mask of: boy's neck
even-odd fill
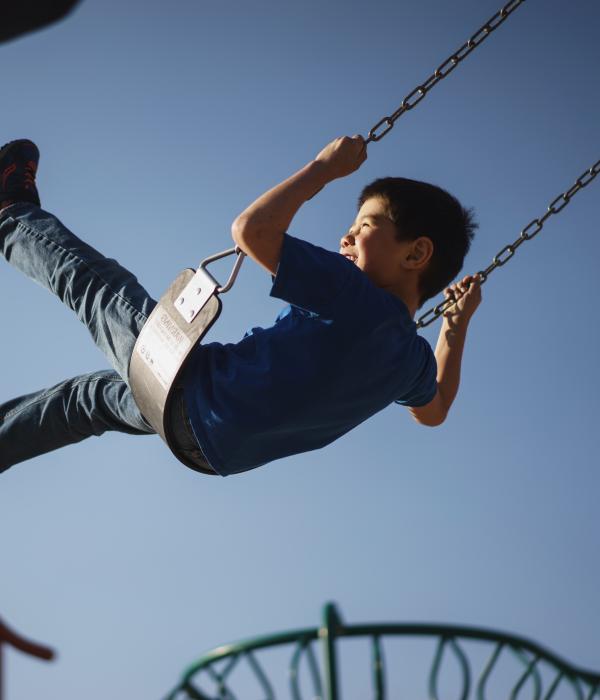
[[[414,318],[420,306],[419,302],[420,300],[418,292],[414,285],[409,283],[405,284],[399,283],[392,287],[382,287],[387,291],[395,296],[402,301],[408,310],[411,318]]]
[[[409,312],[411,318],[414,319],[415,316],[419,307],[419,301],[417,297],[411,298],[409,299],[404,296],[396,295],[406,306]]]

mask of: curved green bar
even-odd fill
[[[489,678],[497,665],[498,656],[505,651],[510,652],[520,665],[521,670],[508,697],[530,697],[529,693],[520,694],[527,682],[533,683],[533,697],[551,700],[559,684],[568,684],[575,699],[600,700],[600,673],[577,667],[535,642],[520,636],[495,630],[468,626],[414,623],[345,625],[333,603],[324,605],[322,627],[293,630],[276,634],[262,636],[218,647],[199,659],[186,670],[179,683],[165,700],[255,700],[255,698],[239,698],[229,689],[228,681],[240,661],[246,660],[248,669],[254,670],[256,680],[263,693],[257,700],[276,700],[277,696],[269,683],[265,670],[256,660],[256,652],[290,644],[292,648],[289,670],[292,694],[284,696],[301,700],[298,678],[300,661],[306,654],[313,691],[308,697],[326,700],[340,700],[337,651],[339,639],[361,637],[370,639],[372,652],[373,682],[372,697],[376,700],[386,700],[385,665],[381,644],[384,637],[412,637],[437,639],[437,651],[430,667],[429,686],[430,698],[438,698],[439,673],[445,659],[444,650],[448,646],[458,666],[462,680],[461,700],[471,697],[472,690],[477,700],[485,700]],[[494,646],[491,656],[474,684],[469,658],[460,643],[467,641],[487,642]],[[217,685],[217,695],[207,695],[193,682],[204,673]],[[542,696],[542,679],[539,667],[542,662],[554,675],[548,691]],[[322,678],[318,675],[311,645],[320,643],[322,653]]]

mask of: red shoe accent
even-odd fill
[[[11,174],[15,172],[17,168],[16,164],[12,163],[14,164],[9,165],[4,171],[2,175],[2,187],[3,191],[5,189],[6,181]]]
[[[35,177],[37,169],[37,164],[33,161],[28,161],[25,167],[24,179],[25,181],[25,186],[27,189],[31,189],[35,188]]]

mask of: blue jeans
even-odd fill
[[[20,202],[0,212],[0,250],[8,262],[53,293],[74,312],[89,330],[95,343],[108,359],[114,370],[100,371],[66,380],[53,387],[17,398],[0,404],[0,472],[17,463],[107,431],[117,431],[137,435],[155,433],[139,411],[127,383],[129,361],[139,332],[156,304],[133,275],[114,260],[106,258],[74,235],[54,216],[31,204]],[[185,414],[182,395],[179,391],[179,401],[172,411],[177,441],[182,449],[201,460],[201,454],[188,426],[181,419]]]

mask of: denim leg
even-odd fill
[[[48,389],[17,398],[0,405],[0,472],[20,462],[107,431],[118,431],[131,434],[153,434],[153,430],[142,417],[126,382],[114,371],[106,370],[76,377]]]
[[[106,258],[75,236],[55,217],[32,204],[18,203],[0,212],[0,253],[15,267],[52,292],[77,315],[89,330],[96,344],[104,353],[116,371],[99,372],[69,380],[49,389],[8,401],[0,406],[0,471],[32,457],[110,430],[134,434],[153,433],[152,429],[141,416],[126,382],[130,357],[139,332],[156,303],[132,274],[114,260]]]
[[[72,309],[89,330],[95,342],[121,377],[127,381],[129,362],[137,336],[156,303],[138,282],[135,276],[112,259],[106,258],[74,235],[55,217],[32,204],[20,203],[4,209],[0,215],[0,251],[8,262],[32,279],[51,291],[66,305]]]

